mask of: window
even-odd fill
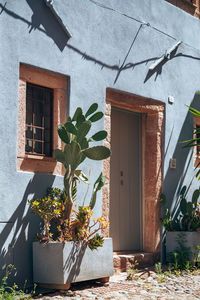
[[[53,89],[52,89],[29,83],[27,83],[26,90],[26,132],[25,153],[35,154],[50,157],[52,156],[52,129],[53,95]]]
[[[66,98],[67,80],[66,76],[37,68],[23,64],[21,64],[20,67],[19,92],[19,103],[18,126],[18,145],[17,168],[20,171],[25,171],[46,173],[59,174],[63,174],[62,165],[53,158],[53,150],[62,147],[61,142],[58,138],[57,131],[57,124],[66,122]]]

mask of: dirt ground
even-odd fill
[[[39,297],[41,300],[64,299],[75,299],[79,300],[92,299],[99,299],[97,300],[106,299],[112,300],[119,299],[139,299],[143,300],[152,299],[157,299],[161,300],[168,299],[173,299],[177,300],[182,299],[192,299],[190,300],[200,299],[200,272],[187,273],[174,275],[168,274],[170,275],[156,274],[152,269],[143,269],[135,273],[131,281],[127,281],[127,273],[124,272],[110,277],[109,283],[102,284],[94,281],[83,282],[81,283],[72,284],[70,289],[67,291],[62,290],[58,291],[43,291],[43,295]]]

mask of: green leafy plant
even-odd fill
[[[193,264],[193,263],[190,258],[191,254],[191,250],[190,247],[186,247],[185,244],[186,242],[184,233],[180,232],[178,235],[177,239],[177,243],[178,245],[175,251],[176,252],[170,253],[168,254],[169,258],[170,265],[173,270],[174,271],[183,270],[187,270],[187,271],[192,268]]]
[[[164,274],[160,274],[157,280],[157,281],[159,284],[162,283],[166,281],[166,276]]]
[[[192,257],[193,265],[196,265],[199,269],[200,265],[200,245],[196,245],[195,249],[193,250]]]
[[[184,270],[188,273],[190,273],[190,269],[191,270],[193,266],[191,261],[186,261],[185,263]]]
[[[105,183],[105,178],[101,172],[94,183],[90,201],[88,206],[85,206],[86,199],[90,182],[89,178],[92,170],[89,171],[89,176],[86,176],[80,168],[80,164],[87,158],[94,160],[102,160],[108,158],[111,153],[107,147],[100,145],[89,146],[96,142],[103,141],[107,136],[106,130],[101,130],[91,135],[89,135],[93,123],[101,119],[103,115],[102,111],[97,111],[98,107],[98,103],[93,103],[89,108],[85,114],[79,106],[73,116],[68,118],[66,124],[58,124],[58,134],[64,145],[63,150],[57,149],[54,152],[56,160],[62,163],[65,169],[64,180],[64,190],[53,188],[49,189],[44,197],[39,199],[33,199],[29,201],[34,213],[39,215],[44,220],[44,232],[40,234],[40,240],[48,242],[53,239],[61,241],[81,241],[85,243],[92,249],[96,249],[103,245],[103,238],[97,232],[109,225],[103,217],[95,219],[91,217],[93,213],[93,209],[96,203],[97,193],[101,190]],[[83,199],[82,204],[77,210],[75,204],[77,193],[77,186],[80,181],[88,185],[86,193]],[[50,230],[52,220],[57,223],[57,233],[53,234]]]
[[[166,196],[163,194],[161,194],[161,199],[162,203],[165,213],[164,219],[162,221],[163,225],[167,231],[197,231],[200,227],[200,209],[198,200],[200,195],[200,189],[196,189],[193,193],[191,202],[186,200],[186,196],[188,191],[186,186],[183,186],[178,196],[178,203],[180,203],[179,210],[180,213],[178,214],[174,217],[170,214],[169,210],[166,205]]]
[[[135,260],[131,265],[127,272],[127,276],[126,280],[130,281],[134,279],[135,280],[137,280],[139,278],[136,274],[138,271],[137,267],[139,264],[137,260]]]
[[[167,277],[172,277],[173,275],[173,267],[171,263],[169,263],[167,267],[167,270],[164,271],[164,275],[169,276]]]
[[[162,283],[166,281],[166,275],[163,271],[162,269],[162,265],[161,262],[159,262],[155,264],[155,271],[158,276],[157,281],[159,282],[157,283]]]
[[[162,274],[162,266],[161,262],[159,262],[155,264],[155,272],[158,274]]]
[[[24,291],[19,289],[17,285],[14,282],[13,286],[9,286],[7,282],[9,277],[11,274],[15,269],[15,267],[11,264],[6,267],[6,273],[2,280],[1,284],[0,285],[0,300],[11,300],[22,299],[20,300],[32,299],[31,295],[29,295],[24,292],[25,290],[25,285],[24,287]],[[34,288],[33,294],[35,293],[35,289]]]

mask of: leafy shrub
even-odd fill
[[[183,186],[178,196],[179,210],[180,213],[178,214],[174,217],[170,214],[169,210],[166,205],[166,197],[163,193],[161,196],[162,204],[164,208],[165,212],[165,216],[163,220],[162,219],[163,225],[167,231],[197,231],[200,227],[200,208],[198,200],[199,198],[200,193],[200,189],[196,189],[193,193],[191,202],[186,200],[186,196],[188,191],[186,186]]]
[[[185,244],[185,237],[183,233],[179,233],[177,239],[177,243],[178,245],[175,251],[176,252],[169,253],[168,256],[171,268],[173,269],[171,270],[188,270],[192,268],[193,264],[193,263],[190,258],[191,254],[191,250],[190,247],[186,247]]]
[[[0,287],[0,300],[15,300],[19,299],[23,300],[32,299],[31,295],[29,295],[25,294],[25,292],[19,289],[17,285],[14,282],[14,285],[12,287],[8,286],[7,282],[10,275],[15,269],[15,268],[12,264],[8,265],[6,269],[6,273],[2,280]],[[24,288],[25,290],[25,287]]]

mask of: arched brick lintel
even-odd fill
[[[142,190],[143,214],[142,212],[143,232],[143,251],[147,252],[160,253],[161,237],[161,226],[160,221],[161,213],[160,200],[159,200],[162,187],[162,168],[163,154],[162,154],[164,130],[164,122],[165,104],[159,101],[123,92],[110,89],[107,89],[106,96],[105,123],[105,128],[108,132],[108,136],[104,144],[109,147],[111,146],[111,108],[112,106],[136,112],[142,113]],[[110,190],[110,159],[106,159],[103,164],[103,171],[106,177],[106,183],[103,192],[102,215],[109,220]],[[103,231],[104,236],[109,236],[109,227]]]

